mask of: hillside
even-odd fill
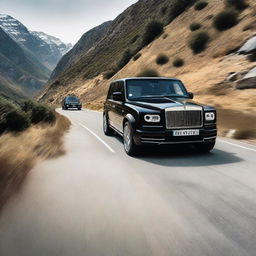
[[[11,38],[31,52],[31,54],[35,56],[41,64],[48,68],[48,69],[53,70],[58,62],[65,53],[71,49],[71,44],[65,44],[59,40],[59,39],[41,32],[35,32],[31,31],[24,25],[16,19],[8,15],[0,14],[0,26]]]
[[[85,33],[70,51],[64,56],[62,58],[59,62],[54,70],[51,75],[51,80],[57,77],[72,65],[73,65],[84,55],[90,50],[94,47],[104,38],[108,31],[110,27],[112,22],[108,21],[96,27]]]
[[[49,76],[50,71],[46,68],[28,51],[20,45],[13,40],[9,35],[0,28],[0,76],[20,90],[29,95],[35,95],[38,91],[42,89],[43,85],[46,83]],[[9,85],[5,84],[7,86]]]
[[[83,57],[71,68],[57,78],[56,81],[49,85],[41,96],[41,100],[53,104],[58,104],[65,94],[71,93],[75,93],[86,103],[88,107],[98,109],[102,107],[110,81],[118,78],[134,76],[146,68],[151,68],[155,70],[162,76],[173,77],[177,77],[183,80],[189,91],[195,92],[195,100],[203,103],[210,104],[222,109],[230,109],[241,112],[255,115],[256,111],[256,90],[253,88],[240,90],[238,85],[240,81],[235,81],[254,72],[248,72],[255,67],[255,58],[249,58],[249,55],[238,53],[238,49],[244,45],[247,41],[255,35],[256,29],[256,3],[253,1],[248,1],[250,6],[239,13],[239,17],[238,24],[229,29],[223,31],[219,31],[213,27],[213,21],[215,16],[224,9],[224,0],[211,0],[205,8],[199,11],[195,10],[194,6],[189,8],[165,27],[164,35],[158,38],[152,43],[140,51],[141,57],[135,61],[133,59],[113,77],[109,80],[105,79],[103,75],[105,70],[111,68],[113,62],[119,59],[125,48],[122,43],[130,40],[129,32],[133,31],[141,37],[143,33],[144,29],[139,30],[140,26],[139,23],[133,23],[133,29],[129,30],[130,26],[128,20],[136,20],[138,7],[144,1],[139,1],[138,6],[131,6],[113,22],[117,29],[119,23],[120,32],[123,31],[128,36],[122,38],[113,45],[109,43],[113,37],[118,38],[116,34],[109,33],[106,39],[92,52]],[[210,38],[205,50],[195,55],[188,45],[191,35],[190,26],[192,22],[196,22],[200,23],[202,27],[199,31],[207,31]],[[166,2],[150,1],[151,4],[155,3],[153,13],[151,19],[163,20],[163,17],[159,18],[156,14],[161,11]],[[161,53],[165,55],[169,58],[169,62],[163,65],[156,64],[156,58]],[[173,61],[178,57],[184,60],[184,65],[180,67],[173,67]],[[97,73],[93,63],[89,63],[90,57],[93,57],[98,66]],[[103,45],[111,45],[111,50],[101,52]],[[97,63],[96,53],[99,52],[99,58],[103,63]],[[149,8],[150,4],[143,3]],[[125,25],[121,22],[122,18],[125,22]],[[251,80],[251,82],[254,86],[256,83]],[[108,65],[104,66],[107,59]],[[109,57],[110,51],[113,57]],[[118,44],[121,47],[114,47]],[[245,78],[243,81],[248,82]]]

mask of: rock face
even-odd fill
[[[256,36],[254,36],[248,40],[238,51],[238,53],[243,54],[248,54],[253,52],[256,51]]]
[[[57,38],[48,35],[42,32],[35,32],[29,31],[27,27],[26,27],[20,22],[11,16],[7,15],[0,14],[0,26],[12,39],[21,44],[26,48],[45,66],[49,69],[53,70],[61,58],[67,51],[71,49],[72,46],[70,44],[66,45]]]
[[[235,88],[238,89],[256,89],[256,67],[252,69],[243,77],[243,78],[237,81],[236,82]]]
[[[72,65],[76,63],[76,61],[80,58],[82,54],[86,54],[88,51],[94,47],[104,38],[108,31],[111,25],[112,21],[108,21],[92,29],[84,34],[81,38],[69,52],[61,59],[56,67],[52,73],[51,78],[52,79],[56,78],[56,77],[67,69]]]

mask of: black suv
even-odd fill
[[[70,108],[75,108],[79,110],[81,110],[82,106],[81,102],[80,102],[79,98],[78,98],[75,96],[67,96],[67,98],[66,96],[62,102],[62,109],[66,110]]]
[[[136,155],[140,146],[150,144],[180,144],[182,143],[195,145],[200,151],[207,152],[213,149],[215,144],[217,134],[216,121],[216,111],[213,107],[197,104],[193,100],[193,94],[188,92],[183,84],[180,80],[171,78],[126,78],[111,83],[104,107],[103,118],[103,127],[105,135],[112,135],[114,131],[123,136],[125,152],[129,155]]]

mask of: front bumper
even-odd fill
[[[151,130],[151,131],[140,129],[136,129],[134,132],[134,137],[135,143],[138,145],[149,144],[155,144],[159,145],[164,144],[182,144],[199,143],[215,141],[217,136],[217,129],[215,123],[214,125],[202,127],[203,128],[191,128],[192,130],[197,129],[199,130],[199,135],[197,136],[178,136],[180,137],[173,136],[173,131],[176,130],[182,130],[184,129],[162,130],[163,131]],[[187,129],[185,130],[189,130],[191,129]]]
[[[79,104],[65,104],[65,107],[68,108],[81,108],[83,107]]]

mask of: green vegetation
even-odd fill
[[[117,72],[117,70],[113,68],[113,69],[110,70],[105,72],[103,75],[104,80],[105,79],[109,79],[113,77]]]
[[[193,51],[196,54],[202,52],[204,50],[205,50],[207,44],[210,38],[207,32],[205,31],[196,31],[192,33],[189,39],[189,43],[188,41],[189,46]]]
[[[141,56],[142,54],[141,53],[137,53],[133,58],[134,61],[138,60]]]
[[[6,131],[20,131],[24,130],[30,126],[30,124],[45,123],[53,123],[56,119],[54,111],[48,107],[42,104],[29,100],[24,101],[22,102],[14,103],[6,99],[0,98],[0,134]]]
[[[219,13],[214,17],[213,24],[216,29],[221,31],[229,29],[234,26],[238,23],[238,15],[237,11],[236,11],[232,9],[227,9]]]
[[[144,69],[144,70],[140,72],[137,76],[138,77],[158,77],[159,75],[159,73],[154,69]]]
[[[208,2],[203,0],[199,0],[201,1],[196,2],[196,5],[195,3],[194,9],[199,11],[200,10],[204,9],[208,4]]]
[[[159,54],[156,59],[156,63],[159,65],[163,65],[169,62],[169,57],[167,55],[163,54]]]
[[[173,66],[175,67],[179,67],[183,66],[185,62],[184,61],[184,60],[178,57],[179,58],[176,58],[173,62]]]
[[[173,4],[171,8],[170,15],[170,22],[186,10],[186,8],[194,2],[193,0],[173,0]]]
[[[154,39],[161,35],[164,31],[164,28],[162,23],[157,21],[151,21],[147,26],[143,36],[142,47],[146,46],[153,41],[154,41]]]
[[[236,9],[240,11],[243,10],[248,7],[248,5],[246,1],[244,0],[225,0],[225,3],[227,7],[231,7]]]
[[[195,31],[201,28],[201,24],[197,22],[193,22],[192,24],[191,22],[190,29],[191,31]]]
[[[121,69],[129,62],[132,56],[132,54],[131,54],[129,49],[127,50],[123,53],[123,55],[118,64],[118,68]]]

